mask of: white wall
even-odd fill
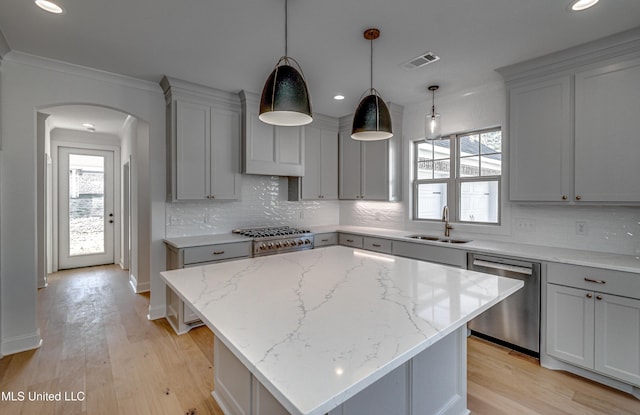
[[[164,97],[158,85],[10,51],[2,61],[1,96],[2,135],[3,145],[0,157],[0,252],[1,316],[0,348],[2,355],[38,347],[40,340],[36,311],[36,194],[36,113],[39,108],[63,104],[78,104],[101,105],[129,113],[148,123],[148,138],[137,141],[146,154],[139,167],[148,170],[142,175],[149,183],[141,193],[148,207],[142,245],[146,245],[149,255],[144,258],[152,292],[150,310],[152,317],[164,316],[164,286],[159,280],[158,274],[165,265],[163,244],[165,213],[165,148]]]
[[[488,239],[608,252],[640,256],[640,207],[600,206],[579,206],[536,204],[518,204],[508,202],[508,174],[504,174],[502,191],[504,196],[501,226],[483,226],[468,224],[454,224],[453,236]],[[403,161],[403,200],[399,203],[369,202],[341,202],[339,223],[349,225],[388,227],[416,232],[443,233],[443,224],[439,222],[425,223],[411,220],[410,150],[412,141],[423,135],[423,118],[431,104],[427,96],[425,101],[411,105],[405,105],[403,128],[404,132]],[[478,88],[469,95],[436,95],[436,108],[442,115],[442,133],[446,134],[497,126],[503,126],[505,168],[508,164],[507,101],[505,85],[500,82]],[[587,235],[580,236],[575,233],[576,220],[586,222],[588,229]],[[522,221],[534,222],[534,229],[518,226]]]

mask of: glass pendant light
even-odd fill
[[[285,0],[285,55],[279,59],[274,69],[266,80],[261,97],[259,119],[268,124],[284,126],[299,126],[309,124],[313,121],[309,92],[300,66],[296,60],[288,56],[288,1]],[[298,69],[292,66],[291,63],[295,64]]]
[[[387,106],[378,92],[373,86],[373,40],[377,39],[380,35],[379,29],[371,28],[364,32],[365,39],[370,40],[371,48],[370,73],[370,88],[365,92],[366,96],[362,98],[354,114],[351,137],[356,140],[370,141],[387,139],[393,137],[392,126],[392,120]]]
[[[439,85],[432,85],[428,87],[428,90],[432,92],[432,100],[431,113],[425,116],[425,135],[426,139],[431,140],[436,140],[441,138],[441,123],[440,114],[435,112],[435,91],[439,89]]]

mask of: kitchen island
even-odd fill
[[[191,306],[215,335],[214,356],[214,397],[226,414],[296,415],[407,414],[466,414],[466,322],[524,286],[520,281],[410,259],[371,253],[357,249],[337,246],[163,272],[162,277],[169,287]]]

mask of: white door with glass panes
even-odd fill
[[[58,269],[64,269],[114,263],[114,236],[115,216],[113,199],[114,195],[114,151],[93,150],[65,147],[59,147],[58,156]]]

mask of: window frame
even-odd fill
[[[418,145],[432,141],[425,139],[413,141],[412,174],[413,180],[412,187],[412,220],[422,222],[441,222],[439,218],[418,218],[418,189],[421,184],[428,184],[441,183],[446,185],[447,191],[447,203],[449,207],[451,222],[468,225],[501,226],[503,213],[502,204],[503,198],[502,179],[504,171],[504,142],[501,140],[501,164],[500,175],[478,176],[470,176],[460,177],[460,141],[462,137],[481,134],[499,130],[503,139],[503,130],[501,126],[462,132],[442,137],[450,141],[450,177],[444,178],[418,179]],[[497,222],[471,221],[461,220],[461,192],[462,184],[470,182],[496,182],[498,190],[497,201]],[[483,166],[480,158],[479,167]]]

